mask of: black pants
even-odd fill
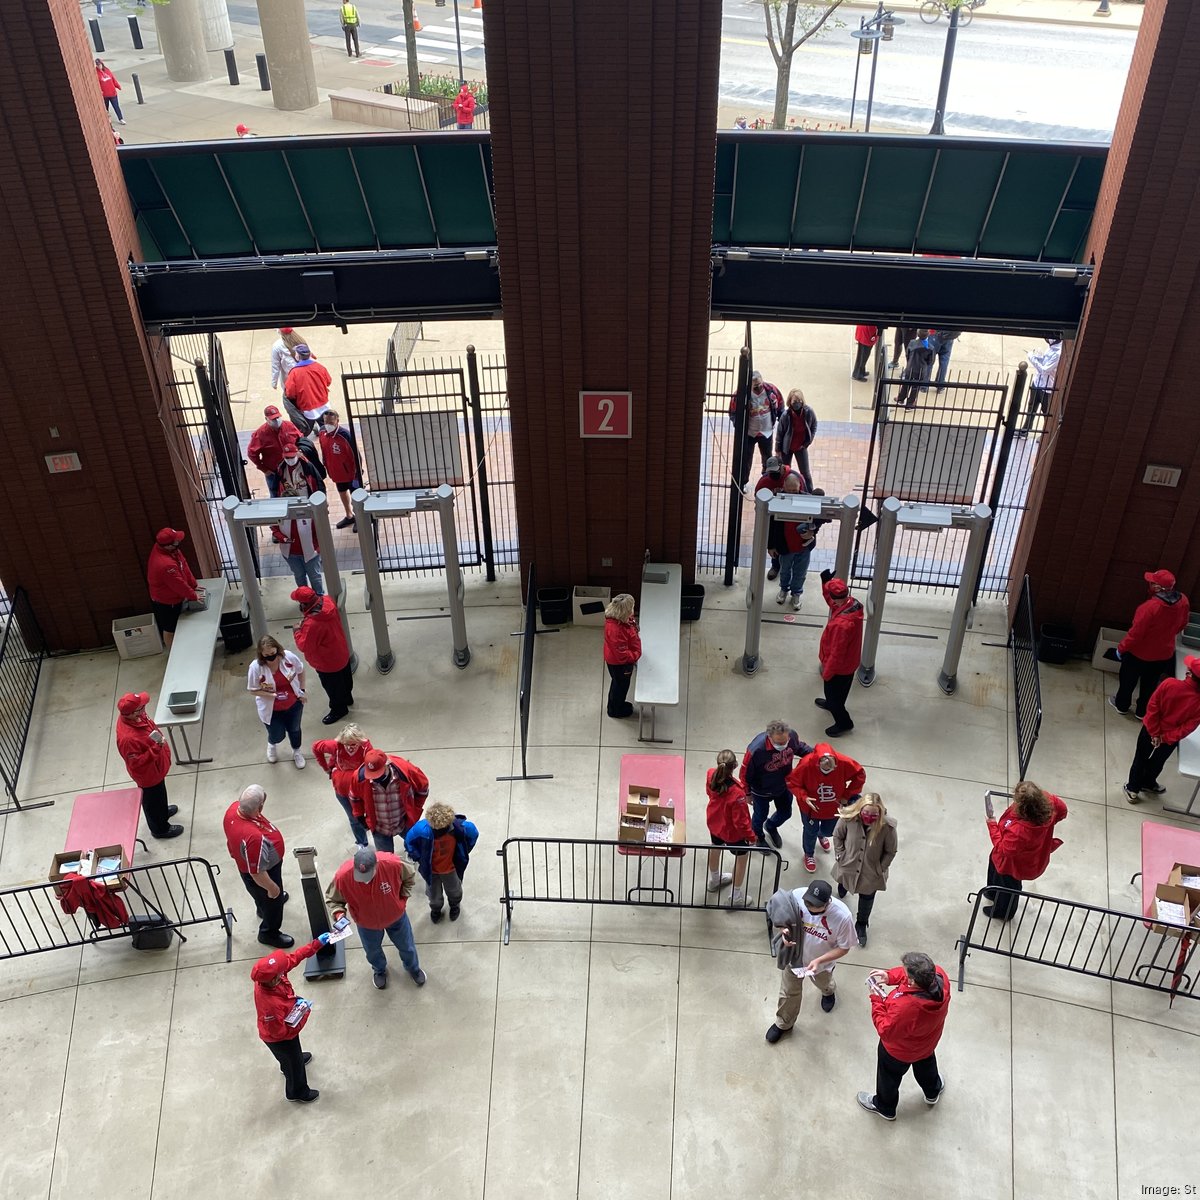
[[[1130,768],[1127,784],[1128,789],[1139,791],[1151,785],[1157,785],[1161,770],[1176,748],[1178,743],[1163,742],[1157,748],[1153,747],[1150,736],[1143,725],[1139,731],[1134,758]]]
[[[1122,655],[1119,666],[1118,687],[1113,699],[1120,710],[1128,710],[1132,701],[1135,685],[1138,689],[1136,713],[1139,718],[1144,718],[1150,696],[1165,676],[1174,676],[1176,666],[1174,654],[1168,659],[1156,661],[1144,660],[1127,652]]]
[[[342,26],[345,37],[347,56],[361,56],[359,46],[358,25],[350,26]]]
[[[906,350],[908,343],[914,339],[917,331],[915,327],[897,327],[895,331],[893,349],[890,362],[899,364],[902,353]]]
[[[998,870],[990,857],[989,859],[987,881],[988,885],[1005,888],[1010,888],[1017,892],[1022,891],[1022,883],[1019,879],[1003,873]],[[997,894],[993,904],[993,916],[1003,920],[1010,920],[1016,909],[1018,901],[1016,896],[1004,894]]]
[[[282,862],[268,869],[267,874],[280,890],[280,894],[274,898],[268,897],[266,890],[259,885],[250,874],[241,873],[241,877],[246,889],[254,900],[257,914],[260,918],[259,934],[279,934],[282,925],[284,905],[282,897]]]
[[[804,478],[807,491],[811,493],[813,488],[808,447],[798,450],[780,452],[779,456],[786,467],[790,466],[794,460],[799,471]]]
[[[161,837],[167,832],[170,822],[168,815],[168,794],[165,779],[159,783],[141,789],[141,806],[148,827],[152,836]]]
[[[857,911],[855,921],[856,926],[868,927],[876,896],[875,892],[868,894],[859,894],[857,900]],[[837,888],[838,899],[844,899],[847,894],[847,889],[840,883]]]
[[[345,717],[353,703],[353,673],[349,661],[341,670],[331,672],[317,671],[318,675],[329,700],[331,714],[336,718]]]
[[[1029,406],[1023,426],[1024,431],[1029,432],[1033,427],[1036,415],[1040,411],[1043,416],[1048,415],[1049,401],[1051,394],[1051,389],[1035,387],[1030,388],[1029,401]]]
[[[770,434],[762,434],[754,435],[747,433],[743,440],[742,459],[740,466],[739,483],[744,487],[749,480],[749,475],[753,460],[754,450],[757,445],[759,450],[762,464],[762,470],[765,474],[767,459],[773,455],[773,443]]]
[[[633,671],[633,664],[606,664],[610,677],[610,685],[607,704],[607,716],[619,718],[630,715],[633,710],[627,699]]]
[[[867,366],[872,346],[856,342],[856,355],[852,378],[861,380],[867,378]]]
[[[824,697],[827,703],[827,709],[837,727],[844,730],[854,729],[854,723],[847,710],[846,703],[854,678],[854,674],[838,675],[824,681]]]
[[[914,1063],[904,1062],[890,1055],[880,1041],[878,1048],[876,1090],[873,1100],[876,1110],[887,1116],[895,1116],[901,1081],[911,1066],[916,1081],[921,1087],[927,1099],[933,1099],[939,1094],[941,1086],[935,1053]]]
[[[281,1042],[268,1042],[264,1043],[279,1063],[285,1078],[285,1095],[290,1101],[308,1096],[309,1090],[300,1038],[298,1036]]]

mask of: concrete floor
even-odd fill
[[[410,906],[428,986],[417,992],[398,970],[388,991],[377,992],[355,940],[345,980],[307,986],[316,1007],[304,1039],[320,1101],[310,1108],[285,1104],[276,1065],[256,1037],[249,966],[259,954],[252,911],[226,856],[220,816],[244,784],[261,781],[290,848],[313,843],[324,880],[350,852],[350,832],[321,771],[265,762],[262,732],[244,690],[245,656],[217,657],[203,742],[211,766],[173,769],[168,784],[188,834],[137,857],[144,863],[192,853],[223,865],[222,895],[240,917],[228,966],[218,925],[194,928],[187,945],[150,955],[121,942],[0,963],[0,1051],[11,1075],[0,1108],[10,1150],[0,1163],[0,1195],[23,1199],[113,1188],[128,1197],[270,1196],[285,1188],[332,1199],[351,1187],[410,1197],[778,1197],[785,1178],[823,1179],[841,1194],[1004,1198],[1137,1197],[1143,1184],[1186,1184],[1195,1179],[1190,1116],[1200,1005],[976,953],[952,1005],[939,1057],[949,1091],[932,1111],[907,1083],[894,1126],[860,1112],[853,1095],[872,1084],[875,1042],[863,978],[909,949],[926,949],[954,975],[954,942],[968,920],[967,894],[983,882],[988,849],[980,793],[1014,782],[1008,663],[998,608],[985,609],[966,643],[957,696],[945,698],[935,684],[947,607],[940,598],[892,596],[884,629],[931,638],[884,636],[876,686],[851,694],[857,728],[843,748],[860,758],[900,824],[900,851],[872,922],[871,944],[838,965],[839,1006],[828,1016],[808,997],[794,1037],[772,1048],[764,1040],[779,983],[758,916],[517,905],[510,946],[501,946],[499,846],[507,835],[612,836],[620,755],[637,748],[634,723],[605,719],[599,629],[574,627],[538,640],[529,770],[554,772],[551,782],[495,782],[520,764],[515,699],[520,606],[515,584],[468,580],[471,666],[454,670],[445,621],[395,623],[396,670],[379,677],[358,587],[350,588],[359,653],[356,717],[377,744],[410,757],[430,774],[432,797],[451,802],[480,826],[460,922],[433,927],[423,900]],[[1042,669],[1045,721],[1031,775],[1064,797],[1072,810],[1041,891],[1137,912],[1140,824],[1162,818],[1157,800],[1132,810],[1119,791],[1135,730],[1103,704],[1107,677],[1082,664]],[[763,628],[764,669],[752,680],[733,672],[744,632],[741,589],[711,588],[703,618],[682,633],[683,704],[661,721],[685,758],[694,832],[699,834],[704,772],[724,745],[739,750],[775,714],[817,740],[816,614]],[[22,781],[23,798],[56,798],[54,807],[6,818],[0,844],[0,883],[44,879],[51,854],[62,846],[74,794],[127,782],[112,742],[115,698],[129,689],[156,690],[165,661],[92,653],[47,662]],[[393,585],[396,615],[436,614],[445,600],[432,581]],[[785,886],[803,885],[798,822],[784,827]],[[268,581],[273,630],[286,637],[292,617],[283,581]],[[302,907],[293,901],[288,928],[304,936]],[[289,854],[284,879],[297,896],[298,872]],[[314,701],[305,740],[322,734]],[[1189,786],[1167,768],[1169,795]]]

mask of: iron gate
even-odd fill
[[[698,501],[696,571],[722,571],[725,565],[728,540],[732,485],[737,482],[734,460],[735,429],[730,417],[730,401],[737,387],[739,359],[733,355],[710,357],[707,367],[704,406],[704,424],[701,442],[700,486]]]
[[[6,791],[14,803],[14,808],[0,810],[0,815],[25,809],[45,807],[49,802],[22,806],[16,790],[28,736],[46,646],[43,634],[24,589],[18,586],[10,599],[0,592],[0,617],[2,624],[0,635],[0,774]]]

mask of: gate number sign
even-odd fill
[[[632,435],[632,392],[580,391],[580,437],[585,438],[611,438],[630,439]]]

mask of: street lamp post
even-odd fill
[[[944,121],[951,73],[958,30],[962,0],[958,4],[954,4],[949,13],[949,27],[947,33],[940,81],[933,122],[930,133],[940,135],[945,133]]]
[[[459,70],[458,74],[460,84],[465,82],[463,63],[461,35],[459,20],[459,9],[458,0],[454,0],[453,6],[456,36],[457,55]]]
[[[860,19],[860,29],[851,32],[851,36],[859,42],[859,53],[856,57],[856,66],[850,116],[850,126],[853,130],[860,61],[863,55],[870,54],[872,59],[868,90],[865,132],[870,132],[876,74],[880,42],[893,40],[894,26],[903,24],[904,20],[885,10],[881,1],[875,15],[868,19]]]

